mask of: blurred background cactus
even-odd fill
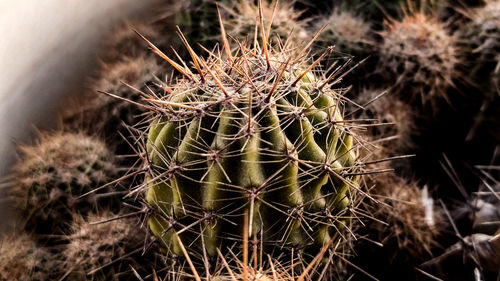
[[[21,159],[13,168],[12,180],[8,183],[9,189],[18,207],[23,213],[26,220],[25,225],[27,231],[41,234],[62,233],[75,214],[88,212],[110,204],[106,193],[111,191],[104,189],[97,194],[93,194],[81,198],[81,196],[106,183],[117,175],[118,169],[115,163],[113,154],[102,141],[81,134],[63,133],[57,132],[50,134],[41,132],[39,142],[34,145],[24,145],[20,147],[22,155]]]

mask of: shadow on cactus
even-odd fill
[[[151,123],[142,135],[141,155],[147,180],[135,189],[132,194],[146,190],[150,231],[159,241],[168,257],[179,256],[195,262],[207,263],[248,237],[259,250],[280,258],[294,254],[305,259],[312,259],[326,245],[331,254],[325,257],[339,256],[335,251],[347,238],[353,217],[364,217],[357,209],[359,199],[368,195],[357,181],[362,174],[385,172],[378,170],[366,170],[367,166],[356,155],[367,143],[356,132],[372,125],[371,120],[350,120],[344,111],[346,100],[332,87],[342,79],[341,68],[329,73],[321,71],[320,62],[334,50],[330,47],[315,59],[308,55],[309,48],[319,34],[303,48],[288,45],[277,47],[270,45],[271,21],[265,24],[261,13],[256,32],[261,40],[236,41],[232,47],[221,23],[222,48],[207,52],[207,59],[196,54],[180,31],[180,36],[191,56],[192,68],[183,61],[177,63],[143,37],[153,51],[172,65],[181,74],[160,93],[142,93],[147,104],[141,105],[150,110]],[[243,220],[244,214],[248,214],[248,226],[245,231]],[[329,264],[330,258],[325,258],[322,262]]]

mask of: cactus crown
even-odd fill
[[[465,30],[464,39],[469,40],[473,47],[472,53],[480,53],[479,61],[483,63],[493,62],[500,66],[500,57],[498,54],[498,50],[500,47],[500,41],[499,37],[500,33],[500,1],[497,0],[487,1],[485,6],[473,9],[470,13],[471,22]],[[477,64],[477,57],[474,62]]]
[[[84,212],[96,207],[95,205],[97,197],[91,195],[81,199],[78,197],[106,182],[117,173],[117,167],[114,162],[112,154],[102,141],[82,134],[58,132],[53,134],[45,133],[41,134],[38,144],[32,145],[24,145],[20,147],[23,157],[14,168],[14,180],[9,184],[13,186],[12,195],[16,200],[19,208],[28,213],[26,216],[28,220],[26,227],[36,231],[55,233],[54,229],[63,226],[64,222],[70,220],[73,212]]]
[[[117,219],[109,211],[99,215],[91,214],[85,219],[80,216],[76,217],[72,225],[73,233],[67,237],[70,242],[63,252],[65,259],[65,267],[69,274],[69,279],[74,280],[135,280],[134,275],[129,271],[132,264],[137,270],[138,266],[134,259],[141,254],[133,255],[143,248],[143,240],[142,233],[137,231],[133,225],[138,223],[135,219],[125,218]]]
[[[61,272],[57,272],[59,260],[56,255],[45,249],[37,246],[35,242],[26,234],[19,235],[15,235],[2,237],[0,241],[0,280],[38,281],[47,280],[52,280]]]
[[[332,14],[318,22],[318,26],[326,26],[324,31],[318,39],[320,42],[328,44],[335,44],[340,51],[346,53],[358,52],[362,50],[363,47],[370,43],[370,39],[371,27],[369,23],[364,20],[361,16],[357,15],[350,11],[344,9],[336,8]]]
[[[314,40],[303,49],[296,50],[287,45],[274,49],[270,43],[270,21],[267,27],[260,16],[259,28],[260,40],[237,42],[236,48],[231,49],[222,23],[223,50],[208,51],[209,57],[204,59],[194,53],[184,36],[179,32],[191,56],[193,68],[188,68],[185,62],[177,63],[144,38],[152,50],[170,63],[182,76],[165,88],[167,93],[144,94],[152,115],[147,135],[144,157],[146,170],[147,201],[151,208],[149,224],[151,230],[169,254],[183,256],[192,255],[197,258],[217,256],[218,251],[246,238],[253,239],[254,246],[270,252],[275,249],[294,249],[298,253],[307,253],[342,240],[342,229],[349,225],[350,207],[361,190],[356,182],[362,165],[357,162],[357,151],[362,144],[355,134],[356,121],[344,120],[344,100],[338,91],[331,89],[343,77],[336,71],[327,74],[319,70],[319,64],[333,49],[329,48],[315,60],[306,54]],[[248,231],[243,231],[243,217],[248,213]]]
[[[410,98],[421,97],[422,102],[432,101],[437,97],[447,98],[446,90],[453,86],[453,82],[459,74],[455,68],[459,63],[459,53],[456,36],[449,34],[445,24],[440,22],[436,12],[427,12],[422,9],[418,10],[409,3],[409,8],[402,20],[388,19],[386,23],[386,29],[379,34],[385,39],[380,49],[382,69],[399,76],[397,82],[400,91],[404,90],[411,94]]]
[[[24,160],[17,165],[15,169],[18,172],[27,176],[23,180],[24,186],[31,186],[35,188],[48,185],[53,184],[66,190],[70,188],[79,194],[86,187],[104,182],[108,179],[107,174],[115,169],[112,163],[112,157],[105,144],[99,141],[81,134],[65,133],[57,133],[55,134],[42,134],[38,144],[33,146],[26,145],[20,147]]]
[[[259,20],[259,14],[262,13],[263,18],[268,19],[273,22],[274,28],[272,29],[271,40],[275,38],[285,39],[291,37],[302,39],[306,38],[306,27],[308,20],[300,18],[303,13],[294,10],[294,1],[284,2],[278,5],[278,1],[273,5],[272,3],[265,1],[258,7],[255,1],[244,1],[239,0],[227,6],[222,6],[227,12],[229,19],[224,21],[226,27],[229,34],[241,38],[248,36],[253,38],[255,33],[258,29]]]

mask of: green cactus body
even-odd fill
[[[185,76],[172,85],[169,93],[150,101],[157,109],[147,137],[148,173],[146,182],[148,186],[147,201],[152,209],[149,224],[153,234],[161,241],[165,251],[175,255],[183,255],[182,245],[200,256],[204,249],[213,257],[221,247],[241,240],[243,235],[243,217],[246,212],[249,218],[248,230],[251,238],[259,240],[265,247],[274,247],[302,249],[316,249],[339,237],[339,229],[344,226],[348,203],[356,186],[355,166],[357,145],[349,127],[342,117],[343,103],[338,93],[330,88],[325,78],[312,72],[304,57],[291,64],[290,52],[242,47],[237,52],[237,57],[225,58],[221,56],[203,60],[194,55],[194,66],[202,65],[196,75],[186,68],[180,68]]]

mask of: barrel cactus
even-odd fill
[[[327,26],[318,39],[322,46],[334,45],[336,46],[336,50],[345,54],[360,56],[361,55],[367,56],[372,45],[371,34],[371,27],[369,22],[365,21],[362,17],[347,9],[336,8],[331,14],[322,18],[316,23],[316,27]]]
[[[23,154],[22,159],[14,166],[10,190],[19,208],[25,212],[26,226],[29,230],[38,233],[64,233],[65,223],[72,220],[72,216],[76,212],[84,213],[97,207],[97,202],[106,190],[101,190],[99,196],[93,194],[84,197],[80,196],[106,183],[116,174],[118,169],[113,160],[113,156],[104,143],[98,139],[75,133],[55,132],[57,133],[42,133],[36,145],[24,145],[19,148]]]
[[[357,160],[357,152],[362,143],[356,136],[353,121],[343,119],[345,101],[331,86],[336,83],[338,72],[329,77],[315,68],[333,49],[329,48],[314,62],[306,54],[309,44],[302,51],[270,47],[269,36],[260,17],[259,31],[261,42],[251,46],[238,42],[236,50],[232,50],[226,38],[223,45],[224,52],[217,52],[205,60],[194,53],[185,38],[181,35],[193,59],[193,70],[175,62],[144,38],[155,52],[173,65],[183,75],[170,85],[167,93],[156,94],[146,99],[151,106],[152,121],[147,134],[145,156],[147,199],[150,208],[149,227],[169,255],[186,256],[187,252],[198,258],[205,256],[213,257],[247,235],[266,251],[291,249],[308,254],[333,243],[340,244],[343,230],[349,222],[351,204],[361,190],[357,182],[360,166]],[[248,231],[244,231],[244,214],[248,214]]]
[[[489,1],[486,1],[486,5],[470,10],[469,15],[471,22],[463,28],[462,32],[464,41],[469,42],[471,48],[471,52],[474,56],[472,62],[476,69],[479,68],[489,67],[489,71],[496,70],[497,74],[500,73],[500,19],[500,1],[496,0]]]
[[[58,254],[52,252],[48,249],[37,246],[35,242],[26,234],[19,234],[17,233],[2,237],[0,241],[0,280],[3,281],[11,280],[30,281],[56,280],[62,274],[59,270],[61,264],[59,263],[60,259]]]
[[[294,10],[294,1],[278,3],[280,4],[263,1],[261,4],[261,10],[264,18],[271,20],[274,27],[272,30],[271,40],[277,44],[279,37],[284,43],[288,37],[295,40],[306,39],[307,35],[306,27],[309,21],[301,18],[302,12]],[[239,0],[226,5],[221,5],[228,19],[224,21],[228,34],[237,38],[243,38],[247,35],[252,41],[258,25],[259,8],[255,1],[247,1]],[[265,26],[269,23],[264,22]]]
[[[447,90],[454,86],[454,81],[461,76],[457,68],[460,64],[460,50],[457,44],[458,40],[457,36],[450,34],[445,23],[440,22],[437,12],[427,12],[411,6],[402,20],[390,19],[386,21],[386,27],[380,34],[384,41],[379,48],[380,56],[380,70],[390,74],[390,80],[397,79],[396,91],[407,97],[404,98],[414,100],[420,97],[423,103],[429,102],[434,103],[441,97],[451,102],[448,97]]]
[[[144,236],[142,232],[137,230],[138,220],[124,217],[118,219],[119,215],[113,214],[107,211],[99,215],[91,214],[86,218],[80,216],[76,217],[72,225],[72,234],[67,237],[69,242],[68,246],[63,251],[65,273],[67,271],[69,280],[136,280],[136,277],[131,269],[131,267],[138,271],[141,269],[141,263],[145,265],[151,262],[141,255],[144,242]]]

